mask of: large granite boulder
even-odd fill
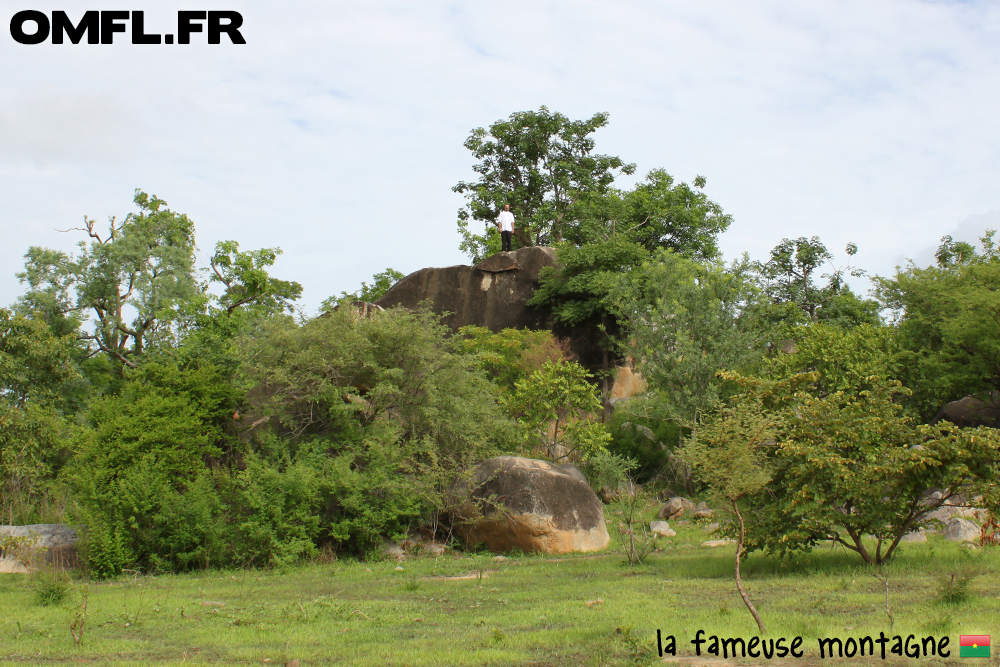
[[[944,405],[930,423],[935,424],[941,421],[948,421],[960,427],[972,427],[985,426],[993,428],[1000,428],[1000,395],[994,393],[986,401],[971,395]]]
[[[450,313],[442,321],[454,330],[467,325],[485,326],[495,332],[507,328],[524,328],[535,329],[550,328],[550,313],[526,305],[539,285],[540,274],[543,268],[556,265],[555,251],[547,247],[532,246],[491,256],[474,266],[462,265],[440,268],[425,268],[406,276],[392,287],[375,305],[384,308],[399,306],[415,308],[426,301],[436,313]]]
[[[76,544],[78,537],[76,530],[66,524],[37,524],[21,526],[0,525],[0,543],[7,547],[0,550],[0,572],[26,573],[44,564],[60,567],[75,567],[78,563]]]
[[[479,464],[468,479],[461,479],[453,486],[452,493],[462,501],[457,531],[470,547],[483,543],[492,551],[502,552],[517,548],[530,552],[554,554],[597,551],[608,546],[610,539],[607,531],[602,504],[590,486],[559,466],[545,461],[513,456],[500,456]]]

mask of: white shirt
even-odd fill
[[[513,231],[514,221],[514,214],[506,210],[501,212],[497,220],[501,231],[506,231],[510,232]]]

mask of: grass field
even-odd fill
[[[677,637],[679,664],[769,664],[763,660],[694,660],[691,639],[699,628],[708,634],[749,639],[757,630],[736,592],[732,577],[732,546],[711,549],[700,545],[708,536],[698,525],[689,525],[636,567],[628,566],[619,552],[562,557],[522,556],[496,561],[491,554],[462,554],[384,562],[339,561],[278,571],[210,571],[186,575],[130,576],[111,582],[73,582],[61,604],[43,605],[38,602],[37,581],[23,575],[0,575],[0,664],[106,663],[166,665],[200,663],[279,665],[297,659],[300,665],[624,665],[657,663],[656,630]],[[997,659],[958,659],[959,634],[1000,634],[1000,552],[988,549],[971,550],[934,537],[927,543],[902,545],[896,559],[880,573],[888,580],[888,615],[885,584],[850,551],[826,548],[789,561],[751,555],[744,567],[744,578],[768,628],[768,638],[803,636],[803,660],[772,660],[770,665],[820,664],[816,638],[890,635],[951,636],[950,659],[845,659],[837,664],[998,664]],[[69,629],[87,595],[87,616],[80,645],[75,645]]]

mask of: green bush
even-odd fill
[[[41,606],[56,606],[61,604],[68,594],[70,589],[70,578],[65,572],[58,570],[42,570],[33,576],[33,587],[35,591],[36,601]]]
[[[673,422],[668,420],[647,418],[630,413],[624,409],[614,413],[608,426],[613,438],[608,447],[608,451],[621,457],[631,459],[635,464],[634,475],[637,481],[644,483],[672,471],[670,464],[670,457],[677,445],[679,437],[679,427]]]
[[[134,560],[125,531],[119,523],[90,525],[84,547],[85,559],[92,576],[98,579],[108,579],[116,577],[133,564]]]

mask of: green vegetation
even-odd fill
[[[346,302],[376,300],[403,276],[391,268],[325,302],[323,315],[310,319],[296,308],[300,284],[270,275],[281,248],[242,250],[236,241],[219,241],[206,267],[196,267],[194,223],[155,196],[136,191],[134,212],[102,229],[85,217],[82,242],[74,255],[33,246],[25,256],[24,296],[0,314],[0,511],[5,524],[65,522],[89,527],[80,550],[90,582],[42,572],[25,586],[0,577],[0,654],[15,662],[31,654],[58,661],[112,655],[147,661],[290,659],[418,664],[607,664],[648,661],[655,627],[680,636],[702,626],[737,636],[763,632],[813,637],[879,630],[883,621],[918,634],[955,632],[960,617],[997,620],[989,582],[998,558],[987,545],[974,553],[933,538],[925,545],[901,541],[944,502],[961,494],[994,513],[1000,506],[1000,438],[996,430],[927,423],[942,403],[973,393],[992,399],[1000,389],[1000,255],[988,230],[979,249],[944,238],[934,267],[907,266],[891,278],[875,277],[874,299],[856,295],[846,283],[865,272],[843,266],[817,237],[780,240],[766,261],[721,262],[717,240],[731,220],[705,193],[702,176],[689,186],[656,169],[630,191],[614,188],[615,177],[635,170],[617,157],[597,154],[590,135],[608,122],[606,113],[576,122],[543,107],[474,131],[468,141],[480,180],[455,186],[469,204],[460,216],[463,248],[477,259],[498,249],[490,222],[505,202],[518,215],[520,245],[555,244],[559,265],[546,273],[530,304],[552,312],[554,331],[449,330],[430,311],[397,309],[371,313]],[[557,558],[458,552],[452,536],[454,482],[477,463],[502,453],[577,463],[607,500],[613,551],[592,556]],[[735,547],[707,550],[701,525],[678,525],[678,536],[661,541],[646,530],[661,495],[676,493],[713,503],[721,537],[736,537]],[[421,533],[455,549],[437,560],[382,563],[383,542]],[[649,384],[645,394],[610,406],[613,368],[632,364]],[[729,613],[731,565],[739,594],[757,622]],[[470,232],[470,219],[484,223],[484,235]]]
[[[67,663],[90,659],[105,664],[249,663],[282,665],[295,658],[302,664],[388,665],[656,665],[656,629],[677,638],[679,656],[692,656],[695,631],[747,639],[758,632],[750,616],[739,612],[740,601],[732,579],[733,546],[710,549],[699,544],[708,537],[701,525],[676,526],[678,535],[665,541],[639,565],[630,568],[617,540],[610,552],[593,556],[516,556],[497,563],[489,553],[410,559],[402,563],[341,561],[275,570],[244,569],[140,576],[131,573],[110,582],[75,581],[61,604],[42,606],[18,575],[0,575],[0,664]],[[933,536],[927,544],[904,544],[894,560],[879,571],[888,582],[888,608],[885,584],[840,546],[788,559],[752,556],[743,565],[744,581],[767,624],[769,638],[802,636],[807,657],[818,658],[817,638],[892,635],[951,635],[988,632],[1000,624],[999,556],[993,551],[971,551]],[[79,647],[74,645],[69,626],[78,617],[83,595],[87,595],[87,617]],[[920,662],[889,655],[886,665]],[[957,661],[957,646],[948,662]]]

